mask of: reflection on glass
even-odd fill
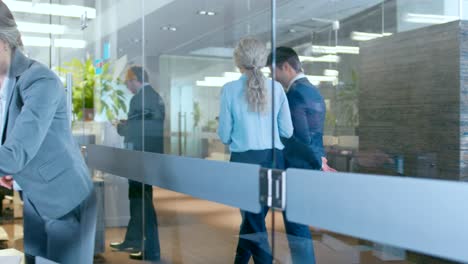
[[[222,91],[220,106],[220,122],[218,134],[223,143],[229,145],[231,153],[231,162],[237,162],[258,164],[264,167],[285,169],[285,162],[282,151],[284,147],[279,137],[291,138],[293,130],[293,124],[287,98],[280,84],[276,83],[277,89],[272,89],[272,81],[265,78],[261,70],[267,62],[267,52],[264,44],[254,38],[244,38],[238,44],[234,52],[234,58],[236,65],[242,74],[240,79],[225,84]],[[256,263],[271,263],[273,260],[268,240],[265,218],[269,208],[265,207],[257,214],[241,210],[242,221],[239,233],[240,235],[236,252],[235,263],[248,263],[251,256]],[[311,236],[307,226],[293,223],[284,218],[284,220],[292,255],[295,262],[315,263]],[[322,153],[319,154],[312,162],[316,166],[320,166]],[[274,125],[274,140],[268,139]],[[300,62],[296,54],[296,62]],[[273,101],[277,107],[273,108]],[[272,120],[272,111],[274,111]]]
[[[459,126],[454,123],[464,122],[466,108],[460,100],[461,83],[464,77],[456,74],[466,66],[458,63],[464,48],[459,47],[456,35],[466,30],[464,24],[457,21],[466,13],[461,1],[428,1],[425,5],[420,1],[354,1],[302,3],[298,0],[278,7],[277,33],[279,45],[289,44],[298,52],[306,77],[317,87],[324,98],[326,110],[323,141],[326,155],[330,165],[340,171],[366,173],[378,175],[392,175],[461,180],[465,178],[466,155],[464,150],[466,131],[465,124]],[[361,252],[361,263],[392,260],[439,263],[447,263],[442,260],[381,244],[368,242]],[[328,232],[314,229],[315,249],[325,252],[320,242],[324,242],[323,234]],[[286,246],[279,237],[276,250],[281,260],[288,261]],[[341,247],[341,243],[334,244],[327,240],[327,246]],[[342,236],[339,240],[347,242],[349,237]],[[376,210],[385,210],[377,206]],[[371,249],[377,252],[373,256]]]
[[[286,164],[286,168],[296,168],[318,170],[322,169],[331,170],[326,163],[323,142],[323,130],[326,110],[324,100],[319,91],[309,80],[309,78],[303,73],[303,69],[298,55],[292,48],[286,47],[278,47],[276,50],[276,59],[270,55],[268,59],[268,65],[272,68],[272,61],[275,60],[277,66],[271,71],[275,71],[275,77],[285,88],[287,97],[291,111],[292,122],[294,129],[293,137],[283,139],[285,146],[284,153]],[[289,222],[283,212],[286,232],[291,250],[291,257],[295,263],[314,263],[315,260],[312,243],[312,238],[308,226]]]
[[[163,137],[165,113],[165,107],[162,99],[149,83],[149,77],[146,71],[140,66],[131,66],[127,71],[125,78],[125,82],[127,87],[134,96],[131,98],[127,120],[121,120],[117,125],[117,129],[119,134],[124,137],[124,141],[127,149],[141,151],[160,153],[164,152]],[[153,187],[137,181],[129,180],[130,218],[124,240],[121,242],[112,242],[110,246],[115,249],[121,251],[131,251],[130,258],[135,259],[155,260],[160,260],[160,252],[158,228],[156,212],[153,203]]]
[[[221,96],[218,134],[222,142],[230,147],[231,155],[230,161],[263,165],[261,166],[284,169],[284,161],[282,153],[283,146],[279,136],[290,137],[292,133],[292,124],[286,97],[282,89],[272,90],[272,81],[265,78],[261,70],[266,63],[267,53],[265,45],[256,39],[246,38],[239,41],[234,52],[234,60],[242,75],[238,80],[230,82],[224,85]],[[239,240],[236,252],[235,263],[248,263],[251,257],[258,263],[272,263],[272,255],[268,240],[265,218],[269,208],[265,207],[260,213],[253,213],[241,210],[242,220],[239,233]],[[274,118],[272,121],[272,97],[278,107],[274,114]],[[269,137],[273,126],[275,126],[275,134],[272,142]]]
[[[464,23],[453,22],[466,13],[459,5],[463,1],[441,0],[427,1],[367,0],[319,1],[287,1],[277,0],[277,46],[291,46],[299,55],[305,79],[317,88],[324,101],[318,104],[300,104],[296,97],[288,94],[296,140],[285,140],[291,146],[289,166],[339,171],[461,180],[467,177],[467,154],[464,149],[467,139],[465,106],[462,99],[464,65],[459,55],[465,52],[459,44],[465,42]],[[229,151],[217,135],[217,130],[223,130],[226,119],[220,115],[221,89],[227,83],[240,82],[250,71],[242,72],[233,65],[232,56],[236,43],[245,36],[251,36],[271,46],[271,8],[268,1],[201,1],[67,0],[37,1],[4,1],[12,5],[25,45],[25,53],[58,71],[66,67],[73,75],[74,93],[74,133],[80,137],[80,143],[94,143],[129,149],[224,161],[230,160]],[[171,223],[169,235],[161,230],[162,254],[174,262],[191,263],[198,257],[189,256],[185,248],[195,243],[212,248],[216,247],[217,259],[207,257],[200,262],[228,262],[236,245],[239,217],[234,209],[216,207],[205,201],[164,193],[165,212],[158,211],[160,217]],[[152,188],[135,182],[127,186],[127,180],[105,174],[106,245],[137,233],[134,249],[154,258],[158,255],[158,232],[152,204]],[[134,86],[149,84],[158,89],[160,97],[142,88],[140,98],[130,87],[139,81],[129,78],[128,89],[120,80],[127,64],[142,64],[150,76]],[[331,262],[339,259],[339,252],[327,251],[333,244],[317,230],[314,244],[317,262],[328,262],[321,258],[323,251],[332,254]],[[182,222],[198,223],[199,218],[205,221],[193,231],[206,236],[206,243],[190,240]],[[271,148],[271,125],[260,126],[256,122],[250,135],[265,134],[266,149]],[[112,252],[107,247],[105,255],[110,263],[127,262],[127,254]],[[164,98],[166,122],[156,120],[157,103]],[[289,260],[288,236],[283,237],[285,250],[278,248],[276,258]],[[137,231],[127,230],[129,200],[134,221]],[[371,262],[376,259],[368,250],[374,245],[366,241],[363,256]],[[406,259],[414,262],[427,259],[407,251]],[[287,90],[290,82],[281,80],[283,72],[277,72],[277,78]],[[9,218],[11,204],[4,203],[3,214]],[[339,238],[359,245],[358,239]],[[127,118],[117,127],[110,123]],[[376,249],[390,249],[377,244]],[[68,61],[77,66],[68,68]],[[303,116],[307,117],[303,123],[298,122]],[[201,172],[194,169],[194,177]],[[277,148],[283,143],[274,143]]]

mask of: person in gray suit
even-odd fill
[[[0,139],[0,185],[10,190],[16,182],[16,188],[21,189],[24,203],[24,250],[27,255],[38,256],[63,264],[85,264],[93,262],[93,256],[96,225],[96,203],[93,185],[88,169],[73,137],[67,112],[65,91],[59,78],[45,66],[25,56],[21,50],[22,46],[21,37],[12,14],[6,5],[0,0]]]

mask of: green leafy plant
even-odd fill
[[[216,120],[210,120],[206,122],[206,124],[202,129],[202,131],[207,132],[216,132],[218,124],[218,121]]]
[[[327,109],[325,119],[325,127],[333,129],[335,127],[336,123],[336,116],[334,112],[329,109]]]
[[[341,125],[351,127],[357,127],[359,123],[358,102],[358,78],[357,73],[353,70],[351,73],[351,82],[343,87],[337,94],[337,104],[338,108],[337,119],[338,124]]]
[[[61,75],[66,75],[67,73],[71,73],[73,77],[72,97],[73,105],[73,111],[75,119],[83,119],[85,109],[93,109],[98,113],[104,113],[109,120],[113,120],[118,116],[120,111],[127,112],[124,93],[116,87],[122,83],[119,79],[113,82],[113,75],[109,72],[110,67],[110,63],[104,63],[100,74],[96,74],[96,68],[91,58],[89,58],[84,61],[77,59],[73,59],[69,62],[64,63],[64,67],[57,68]],[[100,100],[95,100],[95,96]]]
[[[201,117],[201,111],[199,102],[194,102],[193,105],[193,115],[194,127],[198,127]]]

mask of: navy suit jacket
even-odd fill
[[[128,119],[126,123],[118,125],[117,129],[119,134],[124,137],[125,143],[131,143],[133,146],[133,150],[160,153],[164,153],[164,132],[165,106],[161,97],[150,85],[146,85],[136,93],[131,100],[128,115]]]
[[[124,137],[124,142],[133,145],[133,150],[140,151],[160,153],[164,153],[164,132],[165,106],[162,98],[150,85],[146,85],[136,93],[131,100],[128,115],[128,119],[126,123],[119,124],[117,128],[120,135]],[[141,182],[129,180],[129,198],[136,198],[141,199],[143,194],[142,186]],[[148,194],[152,193],[152,185],[145,185],[144,192]]]
[[[284,151],[287,168],[299,168],[319,170],[322,165],[321,157],[324,156],[323,137],[323,133],[326,110],[324,100],[317,88],[309,82],[307,78],[301,78],[294,82],[286,93],[289,103],[294,130],[293,136],[288,139],[282,139],[285,146]]]

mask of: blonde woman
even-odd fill
[[[276,168],[284,169],[284,161],[282,153],[283,146],[279,137],[289,138],[293,135],[293,129],[288,102],[281,84],[277,83],[274,91],[275,109],[272,109],[272,80],[265,78],[261,70],[266,64],[268,53],[264,44],[254,38],[247,38],[240,40],[234,52],[235,63],[242,74],[239,80],[225,84],[222,90],[220,110],[218,135],[223,143],[229,146],[231,153],[231,162],[258,164],[264,167],[272,167],[274,156]],[[261,212],[257,214],[241,210],[242,222],[240,229],[240,236],[236,252],[235,263],[248,263],[252,255],[255,263],[273,263],[268,241],[264,219],[269,209],[264,207]],[[274,131],[274,149],[272,143],[272,126],[276,127]],[[244,235],[249,235],[249,239],[245,239]]]

